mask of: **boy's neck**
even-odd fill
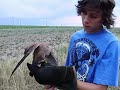
[[[101,27],[96,30],[90,31],[86,31],[84,28],[84,31],[88,34],[94,34],[101,31],[103,28],[103,26]]]
[[[87,32],[84,28],[84,32],[87,34],[94,34],[101,31],[102,29],[103,31],[103,27],[99,28],[101,29],[95,30],[92,32]]]

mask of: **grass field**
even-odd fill
[[[27,58],[14,74],[11,79],[9,79],[11,72],[15,66],[19,61],[22,58],[24,50],[25,47],[30,45],[34,43],[45,42],[49,43],[50,46],[54,48],[54,52],[59,61],[60,66],[61,65],[64,65],[67,51],[67,48],[71,34],[76,31],[80,29],[82,27],[69,27],[49,26],[0,26],[0,90],[43,90],[43,86],[38,84],[34,79],[29,76],[29,72],[26,66],[27,61],[28,62],[31,63],[32,59],[32,54],[28,57]],[[115,33],[118,37],[120,40],[120,30],[119,28],[115,28],[111,30],[111,31]],[[116,88],[109,88],[109,90],[119,90]]]

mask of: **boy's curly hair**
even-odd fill
[[[77,5],[76,6],[77,10],[77,14],[80,15],[81,15],[81,13],[86,5],[91,5],[92,7],[99,8],[103,11],[103,17],[102,15],[104,22],[103,20],[103,25],[107,27],[105,28],[109,28],[108,29],[112,26],[110,25],[114,25],[114,22],[113,15],[114,17],[113,13],[113,9],[115,6],[115,1],[113,0],[79,0]]]

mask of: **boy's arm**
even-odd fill
[[[78,90],[107,90],[108,86],[103,85],[99,85],[91,83],[83,82],[79,80],[77,80],[77,86]]]

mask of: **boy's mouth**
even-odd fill
[[[85,30],[86,29],[89,29],[90,27],[91,26],[86,26],[84,25]]]

